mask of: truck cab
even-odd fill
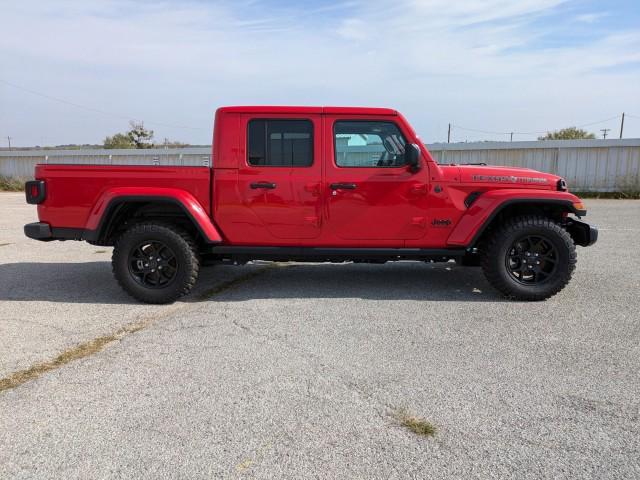
[[[25,226],[25,234],[38,240],[73,239],[114,246],[113,262],[116,278],[126,291],[139,300],[155,303],[170,302],[189,292],[195,282],[201,264],[221,262],[242,263],[258,259],[279,261],[382,262],[394,260],[455,261],[462,266],[481,265],[490,282],[507,297],[529,300],[545,299],[561,290],[568,281],[575,266],[575,245],[590,246],[597,238],[597,229],[577,219],[587,213],[580,199],[569,193],[563,178],[533,170],[482,165],[438,165],[401,113],[385,108],[238,106],[218,108],[215,115],[211,167],[37,165],[36,180],[26,185],[27,201],[38,204],[39,222]]]

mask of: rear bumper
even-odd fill
[[[24,225],[24,232],[26,236],[33,239],[42,241],[61,240],[94,240],[93,232],[84,229],[61,227],[51,227],[49,224],[41,222],[35,222]]]
[[[26,236],[33,239],[38,240],[44,241],[53,240],[53,237],[50,225],[46,223],[38,222],[33,223],[29,223],[24,226],[24,232]]]
[[[567,225],[567,230],[576,244],[585,247],[595,244],[598,238],[598,230],[596,227],[586,223],[572,218]]]

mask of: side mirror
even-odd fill
[[[405,152],[405,162],[409,167],[411,172],[416,173],[421,169],[420,160],[420,149],[418,145],[414,144],[407,144]]]

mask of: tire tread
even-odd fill
[[[575,269],[577,258],[576,248],[572,238],[567,231],[551,219],[540,215],[525,215],[511,218],[496,230],[487,240],[481,262],[481,266],[484,274],[490,284],[504,295],[507,299],[534,301],[544,300],[560,292],[569,282]],[[554,233],[564,244],[568,252],[567,271],[560,282],[552,284],[552,288],[542,291],[523,292],[515,289],[512,283],[506,280],[499,270],[499,266],[494,263],[498,259],[504,240],[517,232],[530,227],[541,228]]]
[[[200,262],[195,241],[186,231],[170,223],[152,222],[149,221],[136,223],[121,234],[114,243],[114,247],[112,255],[112,272],[119,286],[133,298],[146,303],[153,303],[158,304],[171,303],[179,298],[188,294],[196,284],[200,268]],[[179,242],[184,242],[185,252],[188,256],[187,267],[188,274],[179,289],[166,296],[162,297],[153,294],[145,295],[141,295],[137,292],[129,288],[116,267],[117,259],[121,254],[128,254],[125,252],[121,252],[122,245],[129,237],[148,233],[156,233],[173,235],[179,237]]]

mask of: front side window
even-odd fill
[[[361,121],[336,121],[334,127],[335,155],[336,165],[340,167],[397,167],[405,165],[405,150],[406,140],[394,122]]]
[[[287,120],[255,119],[249,121],[247,136],[247,158],[249,165],[256,166],[301,167],[311,166],[313,162],[313,123],[308,120]]]

